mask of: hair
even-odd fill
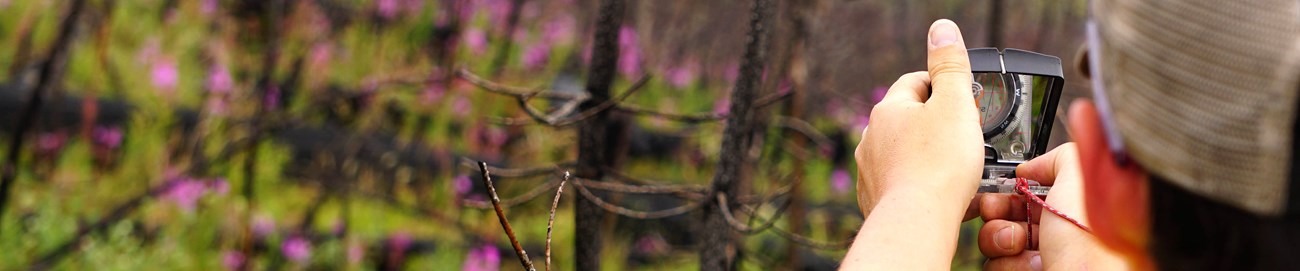
[[[1158,267],[1163,270],[1291,270],[1300,269],[1300,217],[1294,214],[1273,218],[1263,217],[1196,195],[1157,176],[1152,176],[1150,183],[1151,240],[1149,249]]]

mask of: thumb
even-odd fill
[[[960,30],[954,22],[946,19],[941,19],[932,24],[929,31],[928,54],[928,61],[927,65],[932,84],[931,99],[944,103],[949,103],[954,106],[969,104],[969,107],[974,107],[974,100],[971,93],[971,82],[972,78],[969,58],[966,49]]]

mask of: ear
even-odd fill
[[[1072,103],[1068,119],[1071,134],[1077,145],[1084,186],[1084,200],[1088,220],[1094,222],[1090,226],[1094,235],[1110,249],[1119,253],[1140,266],[1150,263],[1146,248],[1149,240],[1149,197],[1146,171],[1136,164],[1119,165],[1106,142],[1106,137],[1098,111],[1090,100],[1080,99]]]

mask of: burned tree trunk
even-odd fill
[[[593,37],[592,57],[589,66],[588,79],[586,88],[591,97],[580,106],[580,111],[586,111],[605,103],[610,99],[610,88],[614,80],[619,54],[619,32],[623,20],[625,4],[623,0],[603,0],[600,6],[595,24],[596,30]],[[579,143],[579,151],[576,169],[576,176],[583,179],[600,181],[604,176],[604,168],[613,167],[614,156],[610,144],[616,142],[614,137],[619,134],[619,127],[614,127],[612,111],[604,110],[587,119],[580,124],[578,135]],[[600,228],[606,214],[599,206],[583,197],[578,197],[576,201],[575,220],[575,256],[577,270],[599,270],[602,239]]]
[[[741,71],[731,95],[728,118],[721,145],[720,161],[712,182],[710,195],[706,199],[714,199],[719,192],[731,196],[738,195],[742,182],[749,179],[748,172],[743,171],[751,162],[747,154],[753,143],[753,136],[756,124],[754,108],[766,61],[767,41],[767,18],[772,5],[772,0],[754,0],[749,31],[742,61]],[[703,205],[703,241],[700,253],[700,270],[728,270],[734,267],[739,247],[731,227],[725,219],[721,206],[712,203]],[[737,201],[732,201],[730,205],[737,205]],[[739,206],[729,206],[734,210]]]
[[[72,2],[70,12],[64,19],[58,36],[41,68],[38,80],[19,116],[17,127],[11,132],[5,163],[0,171],[0,216],[3,217],[3,213],[7,206],[8,199],[17,176],[19,157],[26,132],[36,123],[36,119],[43,104],[43,95],[54,92],[61,86],[63,74],[67,63],[68,51],[72,40],[76,37],[77,21],[86,4],[84,0]]]
[[[990,47],[1003,48],[1003,27],[1002,29],[1005,14],[1003,6],[1003,0],[991,0],[989,14],[989,22],[987,30],[988,31],[987,42]]]

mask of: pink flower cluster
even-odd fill
[[[198,179],[186,176],[179,176],[168,190],[166,190],[162,196],[164,200],[172,203],[186,212],[193,212],[197,205],[197,203],[204,195],[214,194],[223,195],[229,192],[229,183],[223,178]]]
[[[124,136],[121,128],[114,126],[97,126],[92,129],[92,140],[96,145],[104,147],[108,149],[116,149],[121,146]]]
[[[853,179],[850,175],[847,170],[843,169],[835,169],[831,174],[830,178],[832,193],[841,195],[850,191]]]
[[[500,254],[496,247],[490,244],[484,244],[482,245],[471,249],[466,257],[462,270],[465,271],[492,271],[499,270],[500,266]]]
[[[620,54],[619,58],[618,69],[622,76],[629,78],[633,78],[640,75],[641,71],[641,66],[643,61],[642,54],[639,44],[637,31],[633,28],[628,26],[623,26],[620,30],[619,38]]]
[[[280,249],[285,258],[297,263],[305,263],[311,258],[311,242],[305,238],[295,235],[284,240],[281,244]]]

